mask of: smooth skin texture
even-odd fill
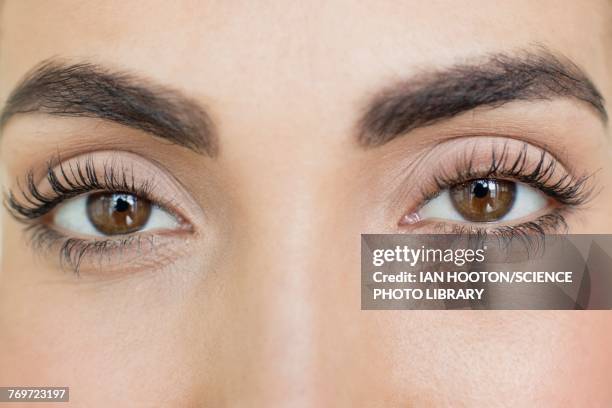
[[[400,215],[420,197],[406,193],[417,177],[399,182],[403,170],[434,142],[471,133],[511,134],[538,145],[552,146],[555,153],[581,172],[596,172],[601,191],[586,209],[567,218],[571,232],[612,233],[612,151],[610,130],[589,107],[569,99],[510,103],[498,109],[479,109],[410,133],[383,146],[364,150],[356,141],[355,125],[371,95],[399,80],[485,55],[542,46],[571,58],[590,76],[606,100],[612,100],[612,5],[607,1],[464,1],[292,2],[271,0],[254,2],[148,2],[6,1],[0,20],[0,100],[5,101],[20,79],[43,60],[53,57],[83,60],[134,73],[184,93],[208,109],[219,137],[219,154],[214,159],[107,121],[33,114],[14,116],[3,129],[0,150],[5,188],[60,150],[64,156],[93,151],[119,151],[138,156],[153,174],[164,171],[180,182],[165,182],[160,192],[182,202],[183,210],[198,233],[174,240],[158,255],[129,259],[134,271],[109,266],[110,276],[84,272],[80,279],[54,265],[55,254],[34,256],[25,242],[24,228],[3,212],[3,253],[0,280],[0,385],[70,386],[71,406],[243,406],[247,407],[398,406],[604,406],[612,403],[609,375],[611,365],[612,315],[608,312],[360,311],[359,284],[360,234],[396,232]],[[431,159],[418,172],[428,173],[441,164]]]

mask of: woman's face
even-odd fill
[[[585,190],[540,192],[535,182],[521,185],[523,213],[513,220],[494,219],[486,228],[548,221],[549,232],[612,233],[612,145],[603,99],[612,100],[612,5],[607,1],[466,1],[290,2],[7,1],[2,8],[0,27],[0,99],[5,102],[16,88],[21,96],[4,105],[0,151],[4,190],[13,193],[3,214],[3,253],[0,280],[0,385],[68,386],[74,406],[254,406],[559,405],[605,405],[612,401],[609,379],[612,320],[608,312],[514,311],[362,311],[360,307],[360,233],[405,233],[426,231],[431,222],[485,229],[483,222],[450,218],[448,203],[426,206],[450,187],[434,183],[444,176],[457,183],[460,173],[489,167],[495,152],[506,151],[508,164],[524,154],[526,174],[541,161],[573,188],[583,176],[594,193],[587,201]]]

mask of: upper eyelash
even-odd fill
[[[74,165],[70,162],[67,167],[58,160],[48,161],[45,179],[51,188],[51,192],[43,193],[36,184],[33,171],[27,172],[25,188],[17,184],[20,191],[21,201],[11,190],[5,196],[5,205],[13,216],[18,220],[25,221],[41,218],[54,209],[57,205],[66,200],[93,191],[102,190],[135,194],[145,198],[149,198],[153,189],[151,181],[136,182],[133,169],[128,169],[122,166],[118,167],[109,162],[104,163],[101,176],[99,176],[91,157],[87,157],[82,165],[81,161],[76,161]],[[60,163],[58,169],[53,163]]]
[[[437,191],[428,193],[422,190],[424,197],[424,205],[435,197],[443,190],[476,179],[506,177],[526,184],[538,189],[548,196],[557,200],[560,204],[570,207],[584,204],[592,198],[594,190],[587,184],[592,175],[574,176],[568,172],[551,184],[551,180],[554,175],[559,162],[548,152],[541,150],[538,162],[532,170],[528,170],[527,156],[529,149],[533,149],[529,144],[524,143],[518,155],[511,162],[507,143],[506,142],[500,154],[496,146],[492,146],[490,167],[484,171],[475,170],[473,164],[473,150],[471,156],[466,156],[464,161],[456,165],[452,175],[445,173],[434,177],[434,181]]]

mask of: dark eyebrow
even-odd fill
[[[602,95],[582,70],[568,59],[556,55],[544,49],[540,49],[534,52],[523,51],[517,55],[495,54],[476,64],[459,64],[446,69],[424,73],[410,80],[396,84],[375,95],[359,122],[358,141],[363,146],[378,146],[418,128],[427,126],[481,106],[496,107],[512,101],[549,100],[555,98],[573,98],[583,102],[594,109],[606,124],[608,119]]]
[[[88,62],[68,64],[60,60],[53,59],[44,62],[33,69],[19,84],[10,95],[0,117],[0,129],[4,126],[11,117],[18,114],[39,112],[60,116],[97,118],[114,122],[143,131],[200,153],[205,153],[212,157],[218,153],[218,143],[213,124],[208,114],[198,103],[176,91],[129,73],[115,72],[98,65]]]

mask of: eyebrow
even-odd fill
[[[37,112],[66,117],[79,117],[96,118],[113,122],[140,130],[170,142],[213,157],[218,153],[218,142],[212,121],[202,106],[178,91],[156,84],[149,80],[130,73],[112,71],[99,65],[87,62],[68,64],[60,60],[54,59],[45,61],[33,69],[17,86],[10,95],[0,116],[0,130],[14,115]]]
[[[411,79],[394,85],[376,94],[366,109],[358,124],[358,143],[365,147],[379,146],[420,127],[424,127],[474,109],[478,107],[499,107],[508,102],[521,101],[551,100],[555,98],[572,98],[585,103],[596,111],[605,124],[608,118],[603,97],[593,83],[581,69],[567,58],[557,56],[545,49],[541,49],[536,52],[522,51],[518,55],[494,54],[475,64],[458,64],[446,69],[426,72]]]

